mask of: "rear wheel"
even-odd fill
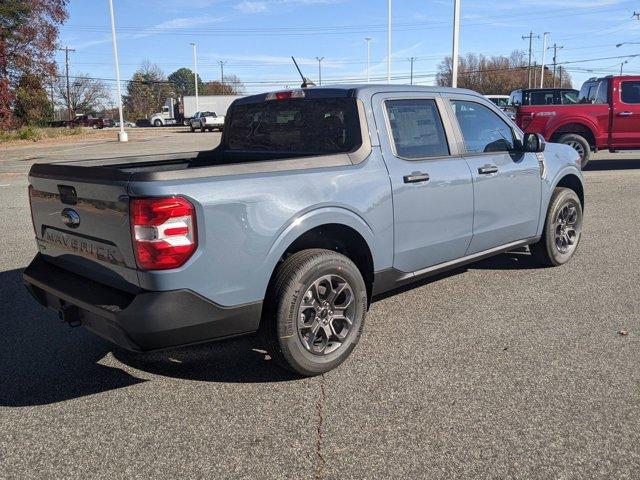
[[[565,134],[558,139],[558,143],[564,144],[572,147],[580,155],[581,165],[582,168],[585,168],[588,163],[590,159],[591,153],[591,147],[589,143],[585,138],[580,135],[576,134]]]
[[[311,249],[295,253],[280,265],[265,300],[265,311],[262,321],[261,330],[273,358],[284,367],[302,375],[311,376],[324,373],[340,365],[354,349],[359,339],[364,325],[367,303],[367,293],[363,278],[355,264],[347,257],[332,251],[320,249]]]
[[[551,198],[545,221],[543,233],[540,241],[530,247],[532,255],[544,266],[558,266],[567,263],[572,257],[578,245],[581,235],[583,214],[581,204],[577,195],[573,190],[566,188],[556,188]]]

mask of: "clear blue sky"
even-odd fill
[[[168,74],[180,67],[194,67],[190,41],[198,44],[199,73],[205,81],[220,78],[219,60],[226,60],[225,73],[235,74],[245,82],[250,93],[297,85],[299,80],[289,58],[292,54],[300,60],[305,74],[315,81],[318,75],[316,56],[323,57],[323,83],[345,80],[364,80],[366,64],[366,36],[374,37],[371,44],[371,76],[381,80],[386,78],[386,38],[387,0],[114,0],[118,33],[122,78],[127,80],[144,59],[156,63]],[[616,47],[616,43],[640,41],[640,21],[631,17],[634,11],[640,11],[640,1],[602,0],[462,0],[461,53],[508,54],[515,49],[527,50],[528,42],[520,38],[531,30],[535,33],[550,32],[548,42],[565,45],[558,55],[560,62],[640,54],[640,44]],[[409,75],[409,57],[415,57],[415,83],[432,85],[437,63],[450,52],[453,0],[393,0],[393,76]],[[70,20],[62,27],[60,43],[77,49],[71,56],[71,71],[109,79],[114,78],[107,0],[70,0]],[[578,87],[587,77],[619,72],[621,59],[609,58],[564,65]],[[640,73],[639,57],[629,59],[624,73]],[[534,40],[534,57],[539,63],[542,53],[542,40]],[[59,53],[58,62],[63,65],[63,56]]]

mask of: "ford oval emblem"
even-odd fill
[[[77,228],[80,224],[80,217],[78,213],[74,210],[70,208],[64,208],[61,213],[62,220],[65,225],[71,228]]]

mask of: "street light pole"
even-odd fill
[[[196,43],[192,42],[189,44],[193,47],[194,65],[194,79],[195,89],[196,107],[196,111],[199,111],[199,104],[198,85],[198,81],[197,58],[197,50]]]
[[[118,133],[118,142],[128,142],[128,136],[124,129],[124,118],[123,113],[121,89],[119,64],[117,44],[116,36],[113,4],[113,0],[109,0],[110,17],[111,23],[112,39],[114,58],[116,78],[116,85],[118,106],[120,125],[120,130]]]
[[[541,73],[540,84],[540,88],[544,88],[544,76],[545,60],[545,56],[547,48],[546,46],[547,44],[547,35],[551,32],[543,32],[543,43],[542,58]]]
[[[367,83],[370,83],[370,43],[372,39],[372,37],[365,37],[365,40],[367,44],[367,62],[366,67]]]
[[[452,55],[451,59],[452,65],[452,77],[451,86],[456,89],[457,85],[458,69],[459,45],[459,38],[460,16],[460,0],[454,0],[453,34],[452,47]]]
[[[323,85],[322,84],[322,74],[321,63],[324,59],[326,57],[315,57],[318,62],[319,83],[319,86]]]
[[[392,44],[392,9],[391,0],[388,0],[388,47],[387,70],[387,83],[391,83],[391,66]]]

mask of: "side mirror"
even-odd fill
[[[533,133],[526,133],[524,136],[523,146],[522,150],[525,152],[539,153],[544,152],[546,146],[546,142],[544,138],[541,134]]]

